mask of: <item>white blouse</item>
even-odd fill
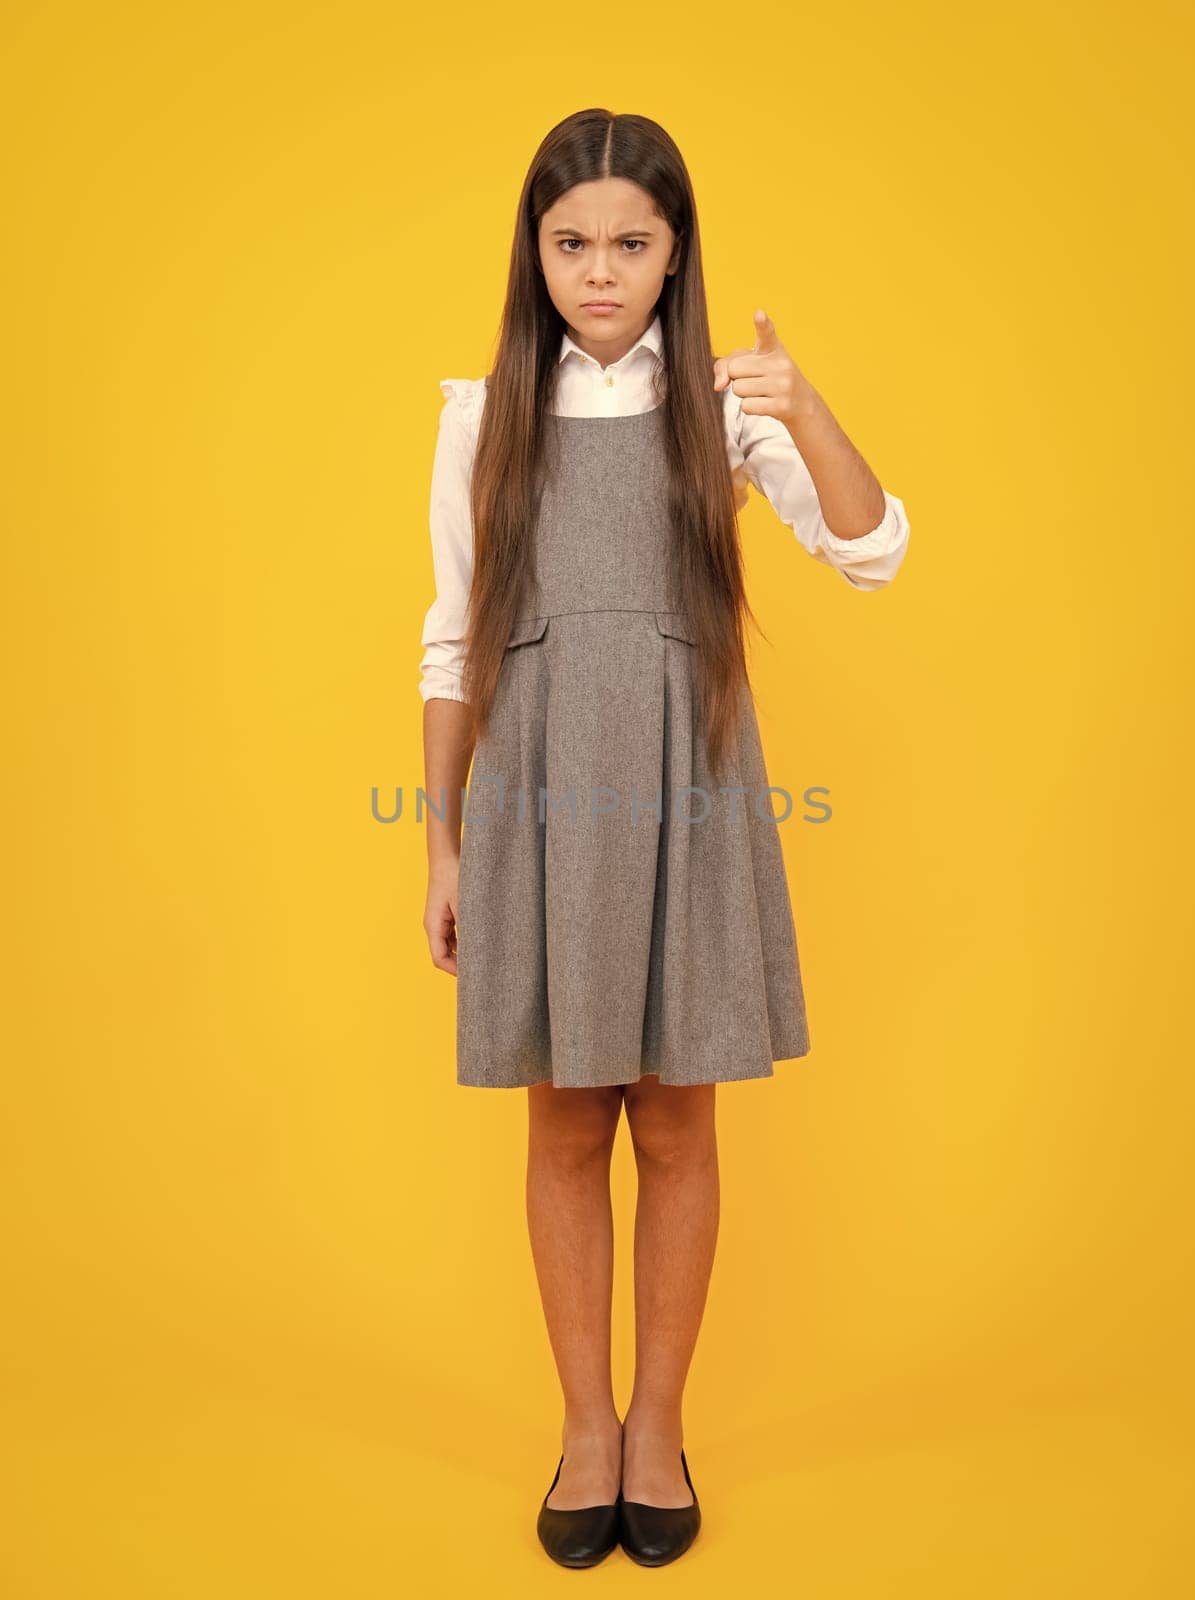
[[[460,699],[466,613],[472,574],[471,468],[485,397],[485,379],[441,379],[440,386],[446,400],[441,412],[431,480],[430,522],[436,597],[426,614],[422,632],[421,697]],[[884,489],[886,509],[880,524],[861,537],[846,540],[833,534],[823,519],[811,475],[787,428],[776,418],[743,412],[740,398],[729,387],[722,392],[727,450],[737,489],[747,481],[763,494],[809,554],[834,568],[853,587],[871,591],[890,583],[903,559],[909,538],[909,526],[902,501]],[[629,353],[605,367],[583,352],[566,332],[562,337],[552,411],[567,416],[610,416],[642,413],[657,404],[651,381],[656,362],[663,360],[661,320],[658,315]]]

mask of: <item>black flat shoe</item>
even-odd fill
[[[621,1499],[619,1538],[623,1548],[632,1559],[644,1566],[659,1566],[674,1560],[685,1552],[696,1538],[701,1522],[701,1513],[683,1449],[681,1459],[685,1479],[693,1495],[692,1504],[681,1507],[662,1507]]]
[[[537,1523],[538,1537],[548,1555],[560,1565],[572,1568],[590,1567],[600,1562],[619,1543],[619,1514],[621,1491],[613,1504],[565,1509],[548,1507],[546,1502],[558,1481],[564,1457],[562,1453],[551,1485],[543,1497]]]

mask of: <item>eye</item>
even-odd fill
[[[559,241],[564,253],[572,254],[579,253],[566,247],[573,244],[581,245],[583,248],[584,241],[576,238],[567,238]],[[635,239],[622,240],[624,246],[631,245],[637,247],[629,253],[641,253],[646,247],[646,241]]]

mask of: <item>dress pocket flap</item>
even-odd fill
[[[674,611],[670,612],[658,611],[654,613],[659,632],[663,635],[680,639],[692,644],[697,644],[695,633],[687,613]]]
[[[513,623],[507,642],[507,648],[542,638],[549,621],[548,615],[519,618]]]

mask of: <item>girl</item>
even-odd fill
[[[712,359],[694,195],[683,159],[667,132],[650,119],[590,108],[564,119],[536,151],[520,199],[497,361],[486,379],[446,379],[430,496],[436,597],[425,619],[421,669],[427,792],[443,809],[428,820],[429,884],[425,922],[433,964],[457,977],[457,1082],[529,1090],[527,1213],[537,1280],[564,1399],[563,1452],[538,1516],[545,1550],[564,1566],[592,1566],[619,1541],[635,1561],[661,1565],[689,1548],[701,1518],[682,1443],[682,1394],[706,1299],[719,1216],[715,1084],[773,1075],[773,1062],[806,1056],[810,1047],[791,904],[745,660],[746,603],[736,516],[744,480],[759,488],[807,550],[862,590],[889,583],[908,543],[904,506],[880,486],[759,311],[754,349]],[[611,1150],[624,1104],[639,1172],[635,1241],[636,1375],[626,1418],[617,1415],[609,1370],[612,1275]]]

